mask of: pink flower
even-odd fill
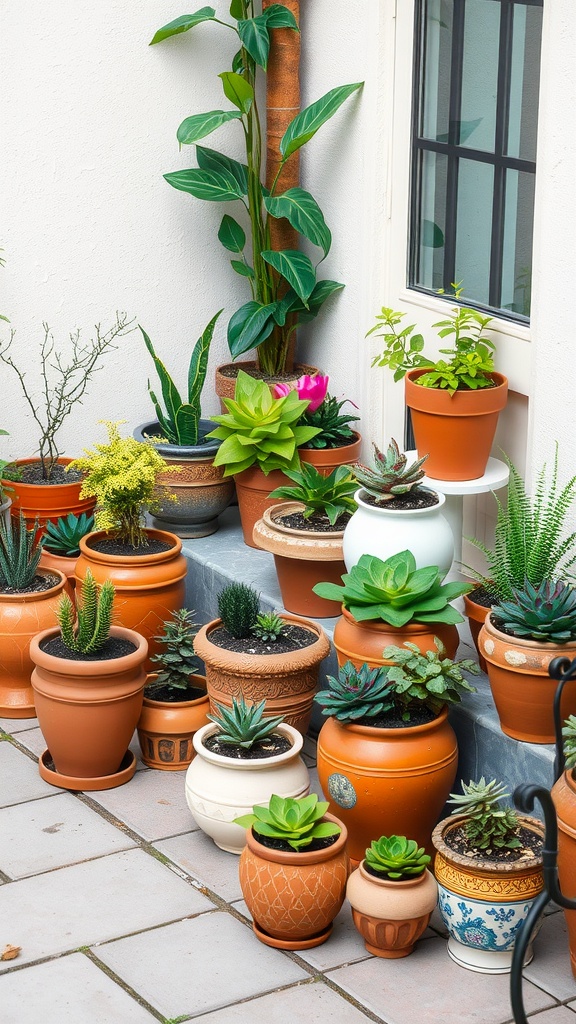
[[[288,384],[284,383],[278,383],[274,385],[272,393],[274,398],[278,399],[285,397],[289,394],[292,389]]]
[[[328,388],[329,377],[318,374],[313,376],[305,375],[298,379],[296,386],[300,400],[309,400],[308,412],[315,412],[323,402],[326,397]]]

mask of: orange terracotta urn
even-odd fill
[[[490,609],[484,605],[477,603],[474,599],[474,590],[470,594],[463,595],[464,609],[464,613],[468,619],[470,631],[479,659],[479,664],[482,671],[487,674],[487,667],[486,662],[480,650],[479,643],[479,635]]]
[[[314,466],[323,476],[327,476],[340,465],[351,465],[359,461],[361,454],[362,438],[358,432],[354,432],[354,441],[349,445],[330,448],[298,448],[300,461]]]
[[[58,569],[66,578],[66,591],[72,598],[75,587],[75,569],[77,560],[77,556],[72,557],[58,554],[50,551],[44,546],[38,567],[49,570]]]
[[[193,736],[200,728],[208,723],[209,700],[206,690],[206,681],[204,676],[193,673],[190,677],[190,685],[204,691],[203,695],[189,700],[171,702],[158,700],[144,695],[142,709],[137,726],[142,761],[151,768],[174,771],[187,769],[194,756]],[[147,677],[147,684],[154,681],[157,674],[153,673]]]
[[[31,525],[37,517],[41,528],[50,520],[54,522],[58,519],[72,513],[79,517],[83,512],[90,516],[95,506],[95,498],[80,498],[81,480],[75,481],[71,480],[63,483],[40,484],[23,481],[3,480],[4,487],[10,488],[10,495],[12,499],[11,516],[18,517],[21,510],[27,523]],[[32,457],[13,461],[12,466],[25,470],[27,466],[40,461],[36,458]],[[63,467],[74,461],[69,458],[58,458],[57,463]]]
[[[289,486],[291,482],[287,476],[279,470],[273,470],[266,476],[259,466],[255,465],[239,473],[234,475],[236,490],[244,543],[251,547],[257,547],[253,539],[253,532],[255,524],[263,515],[266,509],[275,503],[276,499],[270,497],[271,491],[281,486]]]
[[[576,783],[573,770],[565,770],[552,788],[551,795],[556,809],[558,828],[558,876],[561,890],[564,896],[571,899],[576,899]],[[572,973],[576,978],[576,910],[564,910],[568,932]]]
[[[454,658],[459,644],[459,637],[457,627],[451,624],[435,623],[428,624],[410,623],[401,628],[396,628],[380,620],[369,620],[358,622],[346,608],[342,607],[342,614],[335,626],[333,640],[337,655],[339,665],[343,665],[349,660],[358,668],[365,663],[372,668],[391,663],[382,657],[384,648],[389,645],[401,646],[404,642],[409,641],[416,644],[421,652],[435,650],[434,637],[439,637],[445,648],[447,657]]]
[[[347,897],[351,905],[354,923],[363,939],[367,950],[377,956],[389,959],[403,958],[413,952],[416,941],[421,937],[427,927],[438,899],[438,887],[433,875],[426,869],[421,875],[407,880],[397,881],[377,876],[366,869],[366,864],[364,860],[350,875],[347,886]]]

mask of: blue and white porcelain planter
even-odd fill
[[[439,890],[439,909],[445,926],[449,933],[448,954],[460,966],[480,973],[503,974],[510,972],[515,939],[534,901],[543,888],[542,858],[530,851],[518,859],[507,863],[491,861],[482,856],[471,858],[458,853],[446,843],[445,836],[465,822],[466,815],[456,815],[437,824],[432,835],[432,842],[437,851],[434,868]],[[519,816],[523,826],[543,837],[544,827],[536,818]],[[533,958],[533,951],[530,945],[525,960],[525,966]]]

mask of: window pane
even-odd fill
[[[500,23],[500,3],[496,0],[467,0],[465,11],[460,133],[459,141],[462,146],[493,152],[495,143]]]
[[[463,297],[482,304],[489,305],[489,276],[491,245],[493,190],[494,171],[492,166],[475,161],[462,159],[459,164],[457,214],[455,271],[456,281],[463,282]]]
[[[434,291],[443,286],[444,250],[446,195],[447,157],[424,151],[421,155],[420,180],[420,208],[418,212],[419,230],[416,255],[417,279],[414,283]]]
[[[502,287],[502,308],[528,317],[530,313],[533,219],[535,176],[529,173],[508,170],[506,176]]]
[[[422,69],[423,91],[421,115],[422,125],[421,132],[423,137],[444,142],[448,141],[449,115],[451,50],[452,44],[452,0],[427,0],[423,29],[424,34],[422,47],[423,59]]]
[[[540,52],[542,17],[542,7],[515,4],[513,12],[513,37],[512,44],[510,98],[507,155],[533,161],[536,159],[536,150],[540,64]]]

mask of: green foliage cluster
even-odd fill
[[[305,519],[318,519],[327,518],[330,524],[334,525],[340,516],[346,512],[353,514],[357,507],[353,497],[356,488],[356,484],[349,468],[345,466],[338,466],[325,477],[311,464],[302,461],[300,469],[285,471],[287,476],[293,481],[296,487],[282,486],[272,491],[269,497],[302,502],[306,506],[302,513]]]
[[[82,583],[80,594],[76,588],[74,603],[66,593],[61,599],[56,613],[61,632],[62,643],[72,652],[84,654],[96,653],[101,650],[109,637],[113,611],[113,604],[115,593],[114,586],[111,580],[107,580],[99,587],[89,569]]]
[[[172,612],[172,620],[164,621],[162,633],[154,637],[154,640],[163,645],[164,649],[151,656],[151,661],[160,668],[156,679],[146,686],[146,695],[153,697],[155,692],[168,688],[173,691],[186,691],[190,685],[190,676],[198,672],[199,662],[195,654],[193,644],[199,625],[193,621],[194,611],[183,608]]]
[[[385,455],[373,441],[374,454],[372,467],[368,467],[358,463],[350,468],[358,482],[364,489],[379,505],[391,500],[396,496],[405,494],[417,488],[426,473],[420,468],[429,456],[425,456],[408,466],[406,455],[400,452],[397,442],[392,438]]]
[[[273,612],[268,613],[262,612],[258,614],[251,631],[253,635],[263,642],[275,642],[282,636],[285,626],[284,622],[277,613]]]
[[[466,837],[471,848],[476,851],[489,853],[493,850],[502,849],[518,849],[521,845],[518,835],[520,824],[515,809],[502,807],[500,801],[509,797],[505,785],[494,780],[487,782],[483,776],[477,783],[471,780],[468,785],[462,782],[463,794],[451,794],[448,803],[455,805],[452,814],[466,814],[465,831]]]
[[[522,589],[513,588],[511,600],[501,602],[492,606],[492,617],[508,631],[518,638],[558,644],[564,644],[576,640],[576,589],[560,581],[545,581],[535,588],[527,579]]]
[[[249,585],[242,583],[232,583],[225,587],[218,595],[218,613],[223,625],[230,634],[237,639],[244,639],[251,635],[253,627],[260,612],[260,602],[258,593]]]
[[[80,554],[79,541],[94,529],[94,516],[83,513],[78,517],[74,513],[70,513],[66,516],[60,517],[54,522],[48,520],[45,530],[44,545],[46,549],[52,553],[68,557],[74,557]]]
[[[21,511],[17,523],[11,518],[7,521],[0,515],[0,588],[18,591],[25,590],[33,581],[37,571],[42,552],[43,542],[42,538],[38,536],[38,519],[29,531],[23,514]]]
[[[479,665],[472,659],[463,659],[457,662],[445,657],[445,649],[439,638],[434,637],[435,649],[421,653],[418,647],[410,642],[405,642],[402,647],[389,645],[384,649],[383,657],[392,663],[387,672],[388,683],[392,688],[394,703],[403,710],[403,718],[409,722],[411,715],[411,709],[415,706],[426,706],[437,716],[447,704],[462,702],[462,694],[475,692],[475,688],[468,683],[463,674],[464,671],[474,675],[480,674]]]
[[[324,715],[331,716],[342,722],[352,722],[365,718],[373,718],[385,713],[394,707],[393,691],[387,679],[387,668],[370,668],[366,663],[357,668],[349,660],[339,669],[337,677],[327,676],[328,688],[317,692],[314,699],[320,706]]]
[[[567,769],[573,769],[576,765],[576,715],[571,715],[565,720],[562,732],[564,739],[563,750],[564,748],[565,765]]]
[[[320,839],[339,834],[342,830],[334,823],[321,821],[329,806],[328,802],[319,802],[316,794],[312,793],[307,796],[296,798],[271,796],[268,806],[262,807],[255,805],[252,813],[234,819],[235,823],[245,828],[252,827],[255,834],[285,840],[294,850],[300,850],[310,845],[313,840]]]
[[[4,477],[4,472],[6,468],[9,464],[9,460],[0,459],[0,504],[4,503],[6,499],[7,495],[7,488],[3,487],[1,478]],[[0,436],[8,436],[9,432],[3,429],[0,429]]]
[[[219,743],[238,746],[244,749],[251,749],[255,744],[268,738],[283,721],[283,715],[263,718],[266,703],[265,699],[257,704],[247,704],[242,694],[239,700],[233,698],[231,710],[223,705],[216,704],[216,713],[206,715],[209,719],[219,727],[218,738]]]
[[[342,408],[350,399],[341,400],[333,396],[327,395],[323,402],[314,411],[306,410],[301,420],[301,424],[317,428],[321,431],[303,445],[304,448],[315,449],[328,449],[348,445],[354,438],[354,433],[349,424],[359,420],[359,416],[349,413],[342,413]]]
[[[394,835],[389,837],[384,836],[372,842],[370,847],[366,849],[365,862],[368,867],[379,874],[391,880],[401,881],[422,875],[431,859],[425,852],[424,848],[419,848],[416,842],[403,836]]]

